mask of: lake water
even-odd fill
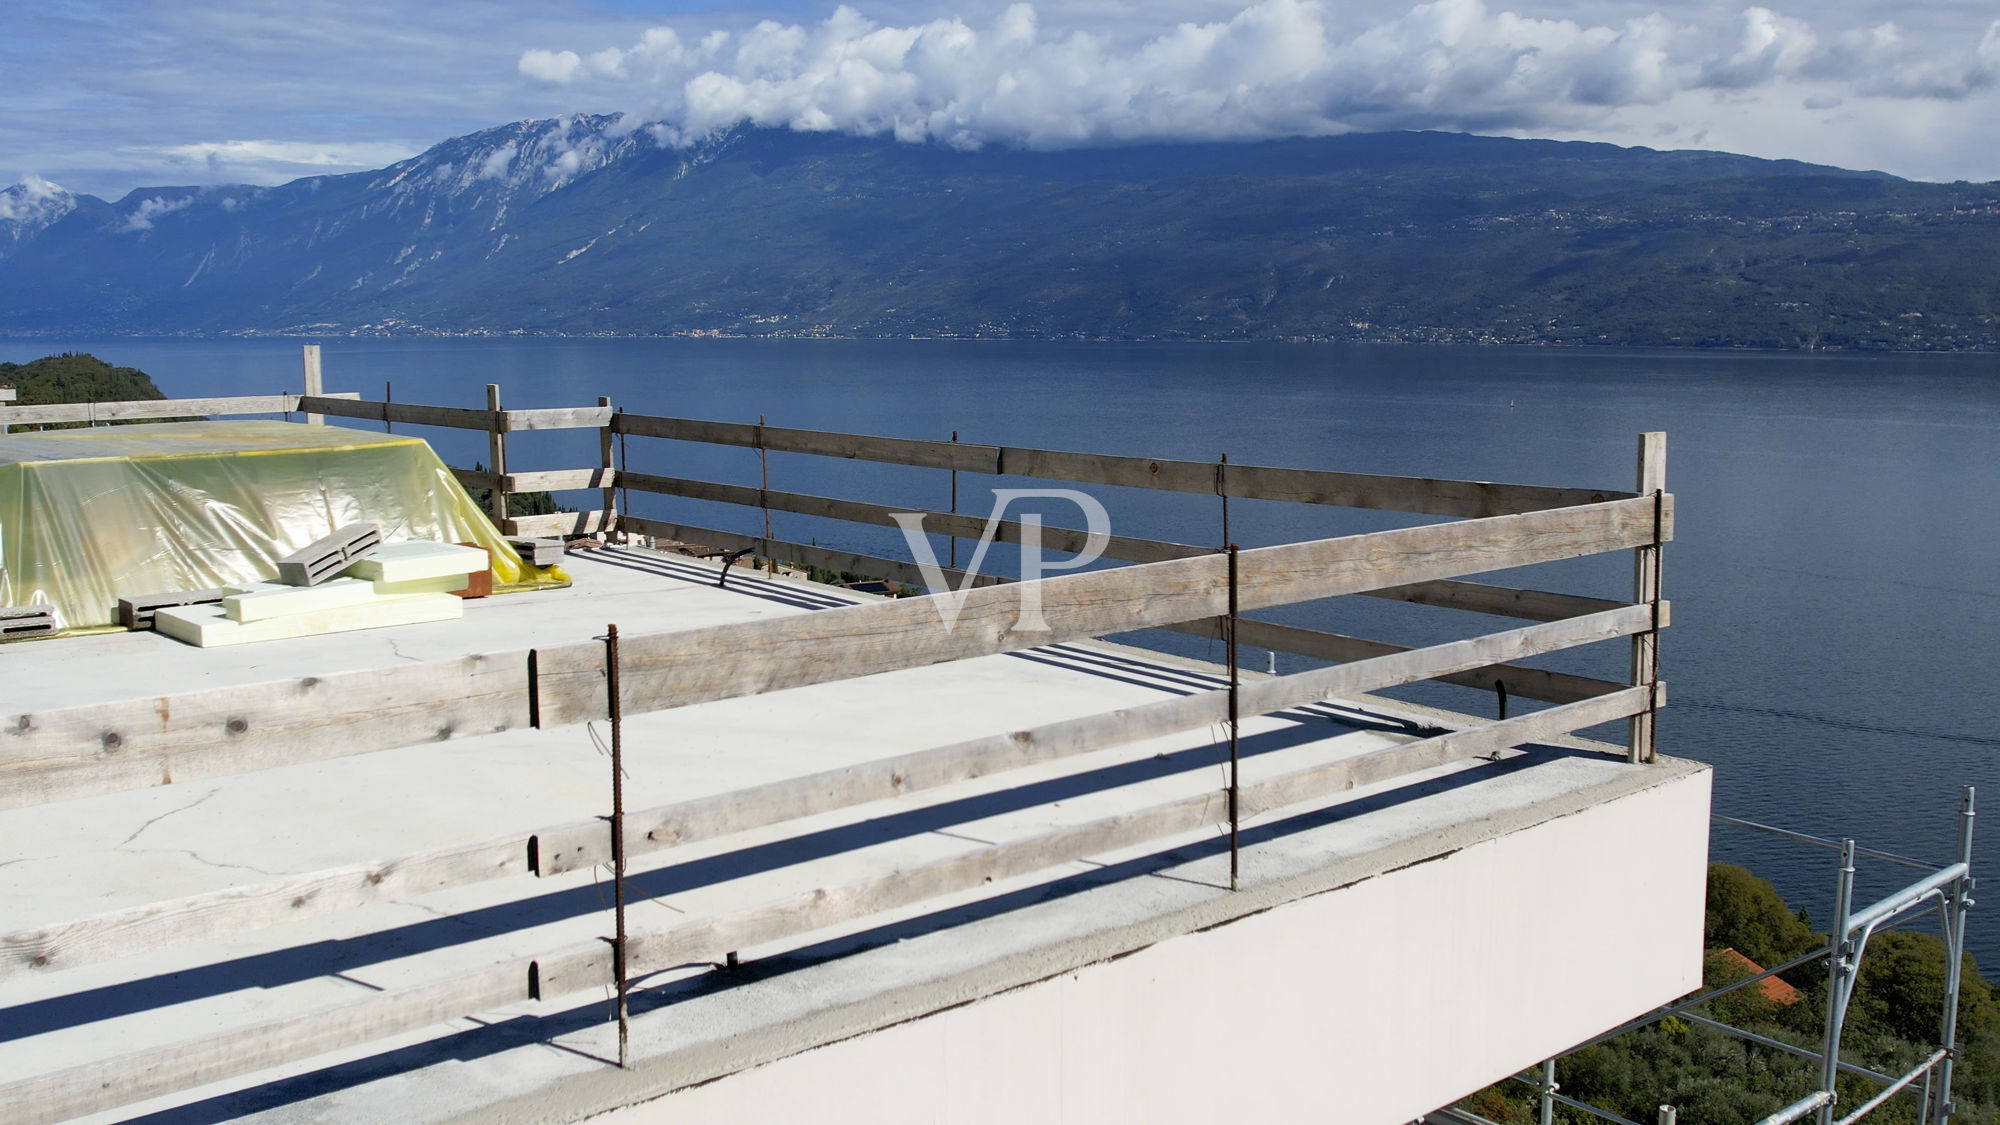
[[[564,340],[334,340],[325,345],[327,388],[436,404],[483,406],[483,384],[501,383],[509,407],[588,405],[604,394],[631,411],[898,435],[1124,453],[1388,473],[1630,489],[1638,432],[1666,430],[1679,533],[1667,552],[1664,583],[1675,617],[1662,649],[1671,702],[1659,721],[1661,751],[1716,765],[1716,811],[1934,859],[1951,857],[1960,785],[1975,784],[2000,803],[2000,693],[1993,682],[2000,631],[2000,357],[1818,355],[1370,346],[568,339]],[[148,371],[170,396],[271,393],[299,386],[296,341],[0,341],[0,360],[78,349]],[[773,456],[772,488],[944,507],[943,474]],[[1718,826],[1714,856],[1750,865],[1821,922],[1829,915],[1835,854]],[[1493,620],[1363,599],[1367,606],[1304,609],[1281,618],[1415,644],[1505,626]],[[1221,537],[1214,499],[1102,489],[1117,532],[1209,544]],[[1231,532],[1246,545],[1395,524],[1382,516],[1238,502]],[[754,452],[714,448],[677,452],[634,441],[634,468],[756,483]],[[1629,561],[1613,557],[1510,575],[1521,583],[1603,596],[1629,596]],[[778,515],[777,535],[880,554],[902,549],[891,533]],[[516,471],[595,462],[579,435],[517,435],[509,458]],[[1975,910],[1971,946],[1989,970],[2000,966],[2000,924]],[[485,457],[483,438],[426,431],[453,464]],[[683,522],[753,530],[755,516],[681,508]],[[2000,879],[2000,828],[1990,816],[1974,864]],[[1863,894],[1900,884],[1907,870],[1863,864]],[[1622,652],[1557,665],[1616,678]],[[961,477],[963,507],[984,512],[987,479]],[[1492,704],[1455,688],[1433,700],[1473,711]],[[669,500],[634,497],[640,515],[664,510]]]

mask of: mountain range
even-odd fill
[[[0,193],[0,333],[16,336],[294,334],[677,334],[1156,339],[1303,339],[1888,349],[2000,349],[2000,184],[1928,184],[1875,173],[1711,153],[1423,132],[1045,151],[957,149],[843,135],[738,127],[685,148],[616,116],[578,116],[510,124],[450,140],[380,171],[302,179],[280,186],[144,187],[113,203],[32,178]]]

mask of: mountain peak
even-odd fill
[[[9,236],[15,241],[33,234],[56,222],[76,208],[77,197],[62,187],[31,173],[26,176],[17,184],[0,190],[0,233]]]

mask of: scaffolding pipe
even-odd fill
[[[1970,896],[1973,881],[1969,874],[1975,813],[1976,787],[1966,786],[1962,792],[1958,845],[1960,860],[1955,866],[1961,872],[1945,896],[1941,911],[1946,942],[1945,982],[1940,1027],[1940,1042],[1946,1055],[1937,1069],[1938,1079],[1931,1092],[1935,1120],[1941,1125],[1946,1125],[1954,1108],[1951,1097],[1958,1003],[1964,954],[1966,914],[1972,904]]]
[[[1850,935],[1857,931],[1874,929],[1881,923],[1918,906],[1931,896],[1944,894],[1946,888],[1954,885],[1968,873],[1970,864],[1960,861],[1938,870],[1924,879],[1850,916],[1844,933]]]
[[[1851,1125],[1923,1076],[1927,1075],[1933,1068],[1949,1057],[1949,1053],[1941,1047],[1918,1066],[1860,1105],[1854,1112],[1839,1120],[1835,1125]]]
[[[1832,1101],[1833,1095],[1825,1090],[1818,1090],[1782,1109],[1759,1122],[1758,1125],[1782,1125],[1799,1120],[1815,1110],[1826,1106]]]
[[[1800,1057],[1824,1062],[1824,1054],[1701,1016],[1690,1014],[1683,1014],[1678,1018],[1726,1032],[1749,1041]],[[1838,1062],[1838,1068],[1842,1072],[1884,1083],[1894,1080],[1888,1075],[1844,1060]]]
[[[1820,1125],[1832,1125],[1841,1038],[1850,982],[1858,966],[1857,948],[1853,940],[1854,925],[1851,911],[1855,872],[1855,844],[1850,838],[1843,841],[1837,891],[1834,926],[1831,931],[1833,946],[1828,968],[1829,981],[1819,1089],[1821,1097],[1815,1104]]]

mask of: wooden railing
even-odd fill
[[[1613,721],[1629,720],[1628,760],[1651,761],[1653,715],[1664,700],[1654,639],[1668,618],[1658,587],[1658,549],[1673,533],[1660,434],[1641,438],[1640,490],[1619,492],[1158,460],[618,414],[610,406],[504,411],[494,388],[487,411],[287,395],[288,408],[320,415],[487,432],[494,470],[460,477],[494,489],[496,514],[517,490],[604,489],[601,510],[508,521],[508,531],[594,529],[744,547],[802,562],[918,580],[916,565],[618,512],[613,488],[879,525],[908,508],[642,473],[612,461],[617,436],[719,444],[932,469],[1423,513],[1449,522],[1227,552],[1164,541],[1114,537],[1106,553],[1135,565],[969,588],[949,625],[932,595],[622,639],[615,670],[597,641],[0,717],[0,808],[153,785],[167,761],[180,782],[458,737],[606,719],[614,676],[625,716],[1150,628],[1222,633],[1226,642],[1303,653],[1334,665],[1017,730],[623,815],[624,859],[1148,739],[1430,679],[1506,691],[1556,704],[1237,786],[1147,807],[631,938],[621,979],[603,942],[587,943],[196,1040],[10,1082],[0,1094],[21,1120],[54,1120],[303,1059],[501,1005],[603,987],[665,967],[706,960],[1094,855],[1179,836]],[[389,859],[375,859],[0,936],[0,981],[286,921],[495,879],[543,877],[612,861],[615,829],[598,817]],[[1462,640],[1416,648],[1244,618],[1246,612],[1352,594],[1403,600],[1535,622]],[[1467,582],[1482,573],[1628,549],[1638,559],[1634,601],[1622,602]],[[555,428],[597,428],[601,465],[517,473],[505,463],[505,434]],[[1519,665],[1516,661],[1612,639],[1632,644],[1631,680],[1615,683]],[[977,538],[986,520],[931,511],[928,529]],[[145,404],[172,415],[230,413],[238,399]],[[1025,596],[1035,597],[1046,631],[1016,629]],[[1082,533],[1044,528],[1044,544],[1077,547]]]

